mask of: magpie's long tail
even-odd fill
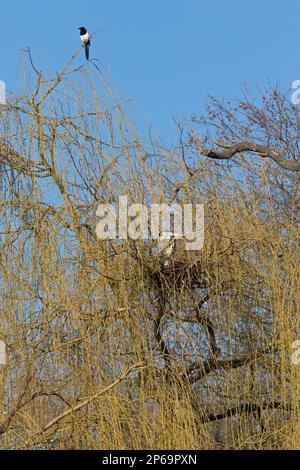
[[[85,45],[85,53],[86,59],[88,62],[89,58],[89,55],[90,41],[88,41]]]
[[[89,58],[89,45],[86,45],[85,48],[85,53],[86,59],[88,62]]]

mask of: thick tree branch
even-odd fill
[[[234,369],[245,366],[253,361],[259,357],[272,351],[272,346],[263,350],[254,352],[251,354],[238,358],[229,359],[223,360],[218,360],[214,357],[208,360],[195,364],[193,364],[186,369],[184,373],[188,378],[189,383],[193,384],[205,377],[207,375],[214,371],[221,370],[227,370]]]
[[[211,357],[213,358],[218,356],[221,352],[220,348],[218,348],[214,329],[213,324],[208,315],[203,314],[201,310],[203,306],[209,299],[209,294],[208,296],[200,301],[197,307],[196,308],[196,318],[199,324],[203,325],[205,328],[208,339],[209,340]]]
[[[207,149],[201,144],[200,140],[196,137],[192,137],[190,143],[195,144],[199,151],[205,156],[213,159],[222,160],[230,160],[234,156],[240,153],[245,152],[255,153],[260,156],[264,158],[270,158],[278,164],[281,168],[291,171],[300,171],[300,162],[290,161],[287,160],[281,155],[276,151],[266,146],[258,144],[251,142],[239,142],[232,145],[216,142],[217,146],[223,149],[222,151],[213,149]]]
[[[280,409],[289,411],[292,409],[292,405],[288,404],[286,405],[279,402],[272,402],[268,403],[265,403],[261,405],[253,404],[249,403],[240,405],[240,406],[231,408],[222,413],[216,414],[210,414],[201,418],[201,422],[204,423],[214,422],[239,415],[246,414],[256,413],[260,416],[262,411],[270,409],[274,410],[275,409]]]
[[[157,343],[163,355],[163,359],[165,360],[168,365],[170,365],[170,353],[168,349],[167,345],[163,338],[161,331],[161,326],[163,318],[165,314],[165,299],[163,295],[163,294],[158,297],[160,298],[159,299],[158,312],[154,320],[155,320],[155,324],[154,326],[155,330],[154,332]]]

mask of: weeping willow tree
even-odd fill
[[[1,108],[0,160],[1,164],[0,339],[6,346],[6,364],[0,365],[0,448],[6,449],[292,449],[300,446],[299,395],[300,367],[291,361],[293,341],[299,339],[299,235],[297,219],[298,198],[299,113],[277,89],[262,97],[261,105],[254,106],[247,98],[229,109],[214,100],[209,104],[206,114],[179,128],[178,146],[169,150],[153,138],[150,143],[140,137],[127,117],[128,113],[112,93],[106,72],[94,61],[80,67],[74,65],[75,55],[53,79],[36,69],[28,49],[28,65],[24,65],[22,92]],[[159,204],[205,204],[205,242],[202,250],[186,252],[181,244],[164,263],[155,240],[100,240],[96,234],[98,204],[116,204],[120,196],[127,196],[130,203]]]

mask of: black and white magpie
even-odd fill
[[[85,46],[85,53],[86,59],[88,62],[89,58],[89,48],[91,44],[90,37],[90,36],[86,28],[82,26],[82,27],[79,28],[80,32],[80,37]]]

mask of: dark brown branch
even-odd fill
[[[291,171],[300,171],[300,162],[288,161],[281,155],[276,151],[266,146],[250,142],[239,142],[235,144],[231,145],[226,144],[218,142],[216,143],[219,147],[223,149],[222,151],[211,149],[212,150],[207,149],[203,146],[198,138],[192,137],[190,142],[196,145],[199,151],[205,156],[213,159],[222,160],[230,160],[234,156],[240,153],[244,152],[248,152],[255,153],[260,156],[264,158],[270,158],[280,166],[284,169]]]
[[[187,376],[189,383],[193,384],[205,377],[207,375],[214,371],[227,370],[234,369],[245,366],[253,361],[259,357],[272,351],[271,345],[270,347],[239,358],[235,358],[226,360],[218,360],[214,357],[206,361],[199,363],[190,365],[185,371],[183,375]]]
[[[30,48],[28,47],[25,49],[22,50],[27,53],[29,56],[30,63],[33,69],[37,75],[40,75],[40,73],[36,68],[34,65],[32,57]]]
[[[163,355],[163,359],[165,360],[167,364],[169,364],[170,356],[170,355],[166,342],[165,342],[161,333],[161,325],[165,312],[165,300],[163,295],[160,295],[159,300],[158,310],[157,314],[155,318],[155,332],[154,330],[156,340]]]
[[[205,303],[209,300],[209,296],[207,296],[207,297],[201,300],[196,308],[196,318],[199,324],[203,325],[205,328],[207,336],[209,341],[210,347],[210,352],[212,357],[216,357],[220,354],[220,350],[217,345],[216,338],[212,322],[208,316],[202,314],[201,309]]]
[[[244,366],[250,362],[250,357],[246,357],[228,360],[217,360],[214,358],[210,359],[199,364],[197,368],[193,367],[194,372],[190,371],[191,375],[189,375],[188,379],[191,384],[195,383],[200,380],[207,375],[216,370],[224,370],[235,369]]]
[[[42,397],[54,397],[58,398],[64,403],[68,406],[71,406],[69,402],[64,399],[60,394],[54,391],[52,392],[37,392],[33,394],[31,398],[26,401],[27,402],[22,403],[22,408],[33,401],[37,398]]]
[[[289,411],[293,408],[291,404],[285,405],[280,402],[272,402],[270,403],[265,403],[261,405],[253,404],[249,403],[240,405],[240,406],[231,408],[222,413],[216,414],[210,414],[201,418],[201,423],[206,423],[213,422],[233,417],[238,415],[255,413],[260,416],[262,411],[269,409],[280,409]]]

